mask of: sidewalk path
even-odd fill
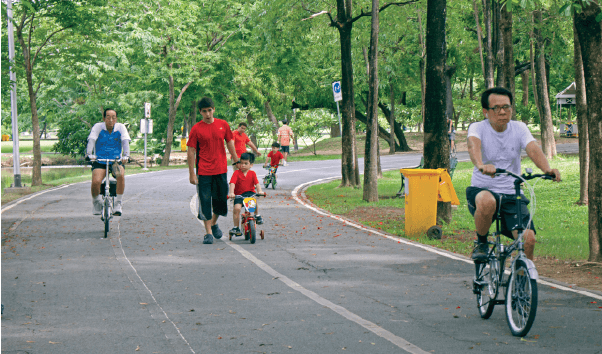
[[[88,182],[50,190],[2,208],[2,303],[6,306],[2,321],[2,350],[6,352],[53,353],[339,353],[464,353],[468,351],[534,353],[599,352],[602,345],[600,327],[601,313],[597,298],[540,285],[538,314],[533,329],[524,342],[510,335],[501,306],[487,322],[479,318],[471,288],[473,266],[459,259],[428,251],[424,246],[401,242],[357,228],[308,209],[293,198],[292,191],[301,184],[318,179],[334,177],[340,173],[340,161],[296,162],[279,171],[279,187],[259,202],[267,238],[252,245],[240,238],[219,240],[212,245],[202,245],[201,225],[193,214],[196,197],[185,169],[128,176],[123,216],[113,220],[109,239],[102,238],[102,222],[91,214]],[[383,169],[418,165],[420,155],[383,156]],[[231,227],[231,215],[218,221],[223,231]],[[258,166],[254,166],[260,176],[266,173]]]

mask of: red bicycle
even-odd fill
[[[241,195],[236,195],[236,198],[243,198],[243,206],[244,210],[241,211],[241,219],[242,233],[239,235],[229,233],[229,240],[232,240],[232,236],[239,236],[244,235],[246,240],[250,240],[251,245],[256,242],[256,222],[254,214],[257,207],[257,201],[255,197],[260,196],[267,196],[263,193],[261,194],[254,194],[251,196],[245,197]],[[260,232],[260,237],[263,241],[264,237],[264,232],[262,229]]]

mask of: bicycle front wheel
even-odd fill
[[[254,244],[256,240],[256,232],[255,221],[253,220],[249,220],[249,224],[250,242],[252,244]]]
[[[109,232],[110,226],[109,222],[110,218],[111,211],[109,198],[105,196],[105,201],[103,209],[104,232],[104,238],[107,238]]]
[[[536,314],[538,297],[536,280],[531,279],[529,269],[526,263],[521,260],[517,260],[515,267],[510,277],[506,295],[506,301],[505,305],[507,322],[513,335],[523,337],[527,335],[534,321]]]
[[[271,179],[269,177],[265,177],[263,181],[264,182],[264,186],[267,188],[269,187]]]
[[[475,264],[477,277],[476,291],[476,295],[478,310],[480,315],[483,319],[487,319],[491,316],[494,309],[495,303],[499,290],[499,275],[500,269],[498,260],[494,258],[487,263],[479,263]]]
[[[276,181],[276,177],[274,176],[272,176],[272,182],[271,180],[272,184],[272,188],[275,189],[276,187],[277,182]]]

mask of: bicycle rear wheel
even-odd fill
[[[271,179],[268,175],[267,177],[264,177],[263,182],[265,187],[268,188],[270,184]]]
[[[500,273],[499,261],[495,258],[491,258],[488,263],[479,263],[475,264],[478,284],[475,284],[475,289],[478,308],[480,316],[484,319],[488,319],[492,314],[495,305],[495,301],[499,292],[499,271]]]
[[[256,242],[256,229],[255,220],[249,220],[249,227],[250,239],[250,243],[253,244]]]
[[[506,311],[506,318],[511,331],[513,335],[523,337],[527,335],[534,321],[536,315],[538,296],[536,280],[531,279],[529,269],[527,265],[524,261],[520,259],[516,261],[515,268],[510,277],[507,290],[505,307]]]

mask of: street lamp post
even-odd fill
[[[9,75],[12,88],[10,93],[11,103],[12,134],[13,144],[13,153],[14,187],[21,188],[20,160],[19,147],[19,134],[18,129],[17,108],[16,75],[11,68],[14,64],[14,59],[15,55],[14,48],[13,23],[12,16],[12,0],[7,0],[7,18],[9,54],[9,68],[10,72]]]

